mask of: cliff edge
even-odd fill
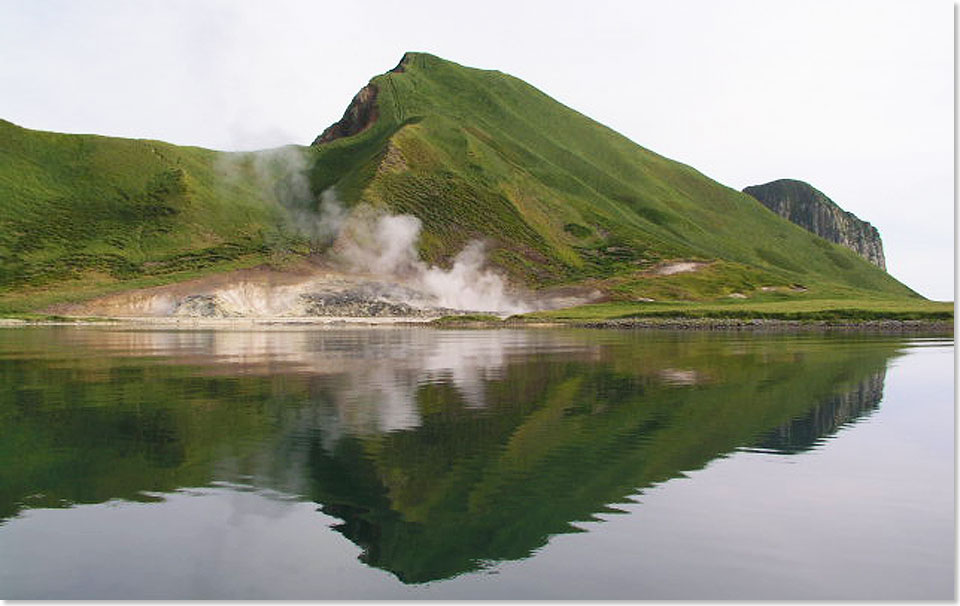
[[[751,196],[779,215],[821,237],[850,249],[874,265],[886,270],[884,254],[880,235],[877,229],[868,222],[861,220],[853,214],[844,210],[821,192],[805,182],[788,179],[782,179],[760,185],[746,187],[743,192]]]

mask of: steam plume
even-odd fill
[[[367,273],[381,278],[401,281],[407,286],[431,297],[435,306],[464,310],[518,313],[530,308],[517,296],[510,293],[506,281],[486,264],[485,246],[481,241],[470,241],[455,258],[449,269],[427,264],[418,257],[417,245],[422,226],[419,219],[410,215],[396,215],[374,209],[368,205],[360,205],[343,224],[330,256],[348,271]],[[334,197],[328,197],[323,204],[340,206]],[[327,213],[331,216],[344,216],[332,210]]]
[[[449,269],[427,264],[418,257],[417,245],[422,227],[420,220],[412,215],[393,214],[364,203],[349,210],[340,202],[333,187],[323,191],[318,199],[312,194],[308,176],[309,160],[305,151],[293,145],[259,152],[224,154],[217,168],[227,182],[240,183],[241,175],[253,176],[263,198],[278,204],[287,227],[319,248],[329,247],[325,255],[335,266],[346,272],[366,274],[384,280],[399,282],[405,287],[419,292],[434,306],[461,310],[517,313],[531,309],[516,293],[512,293],[503,277],[487,266],[484,243],[477,241],[469,242],[455,258]]]

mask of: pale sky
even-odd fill
[[[499,70],[522,78],[551,96],[654,151],[688,164],[733,189],[781,178],[803,179],[880,230],[890,273],[928,298],[954,299],[954,3],[949,0],[705,0],[609,1],[359,2],[206,0],[98,1],[0,0],[0,117],[33,129],[157,139],[218,149],[254,149],[289,143],[306,144],[340,116],[353,95],[374,75],[392,68],[406,50],[426,51],[467,66]]]

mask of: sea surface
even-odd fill
[[[954,347],[952,337],[540,329],[466,330],[304,327],[184,329],[91,326],[0,328],[0,599],[347,599],[566,599],[811,599],[953,599],[955,590]]]

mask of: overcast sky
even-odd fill
[[[468,66],[500,70],[523,79],[560,101],[626,135],[640,145],[687,164],[735,189],[780,178],[804,179],[881,231],[890,273],[928,298],[954,299],[953,117],[954,3],[948,0],[732,0],[431,2],[257,1],[89,1],[0,0],[0,117],[34,129],[158,139],[219,149],[249,149],[308,142],[340,116],[352,96],[374,75],[392,68],[406,50],[426,51]]]

